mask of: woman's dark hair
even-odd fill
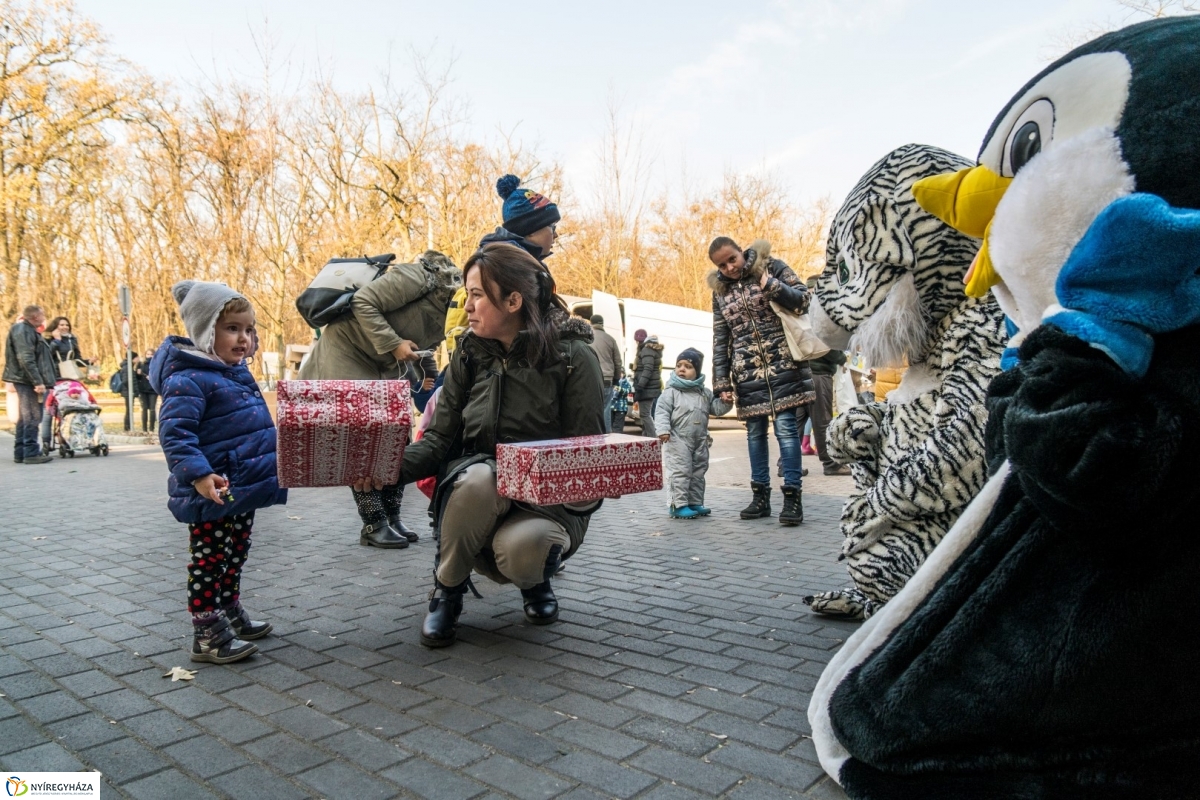
[[[561,360],[558,348],[559,338],[557,327],[552,318],[554,309],[567,313],[566,305],[554,291],[554,280],[544,266],[519,247],[503,243],[487,244],[468,258],[463,270],[464,279],[473,267],[479,267],[483,290],[494,306],[501,307],[503,299],[515,292],[522,296],[523,302],[520,311],[530,337],[529,360],[534,369],[542,369]]]
[[[62,316],[58,316],[52,320],[45,330],[49,334],[56,330],[60,322],[66,321],[71,329],[70,333],[73,333],[73,326],[69,318]]]
[[[731,246],[736,250],[741,251],[740,246],[731,238],[727,236],[719,236],[713,240],[709,246],[708,253],[710,260],[716,252],[727,246]]]

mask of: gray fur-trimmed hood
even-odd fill
[[[748,249],[744,250],[747,262],[747,266],[742,277],[735,281],[723,277],[717,268],[710,269],[706,279],[709,287],[715,294],[724,295],[729,291],[733,284],[750,279],[758,281],[770,260],[771,245],[767,240],[759,238],[753,241]]]

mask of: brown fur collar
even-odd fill
[[[770,243],[764,239],[756,239],[745,252],[747,267],[739,281],[732,281],[722,278],[718,269],[714,267],[707,275],[707,284],[713,292],[720,295],[726,294],[735,283],[747,280],[758,280],[770,259]]]
[[[578,339],[590,344],[594,339],[594,330],[588,321],[571,315],[554,305],[550,310],[548,317],[558,329],[560,339]]]

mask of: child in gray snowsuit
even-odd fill
[[[654,419],[655,426],[664,445],[671,498],[670,517],[678,519],[692,519],[710,514],[711,510],[704,506],[705,477],[709,464],[709,450],[711,439],[708,434],[709,416],[727,414],[732,408],[732,404],[715,397],[712,391],[704,386],[704,377],[702,373],[703,354],[693,348],[687,348],[678,357],[675,370],[658,402]]]

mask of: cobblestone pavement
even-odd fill
[[[593,519],[586,545],[554,583],[563,608],[560,622],[544,628],[525,624],[517,590],[479,581],[484,600],[468,597],[459,644],[431,652],[417,643],[430,582],[434,545],[428,538],[402,552],[362,548],[348,489],[294,490],[289,506],[260,511],[242,595],[251,612],[276,624],[257,656],[231,666],[191,665],[185,651],[190,630],[182,593],[187,534],[165,511],[165,466],[157,447],[117,447],[108,459],[85,457],[38,466],[16,466],[7,458],[12,439],[0,435],[0,554],[0,768],[11,771],[102,770],[105,796],[144,798],[540,798],[844,798],[817,765],[805,713],[811,691],[824,666],[854,626],[812,617],[800,597],[843,584],[836,521],[848,479],[809,479],[804,526],[785,530],[773,520],[741,522],[735,512],[748,500],[746,489],[711,488],[712,519],[671,522],[661,493],[610,501]],[[713,458],[744,455],[744,433],[720,430]],[[405,509],[405,521],[425,532],[424,499],[413,490]],[[175,665],[199,668],[194,682],[172,682],[161,675]],[[744,476],[741,467],[714,473]]]

